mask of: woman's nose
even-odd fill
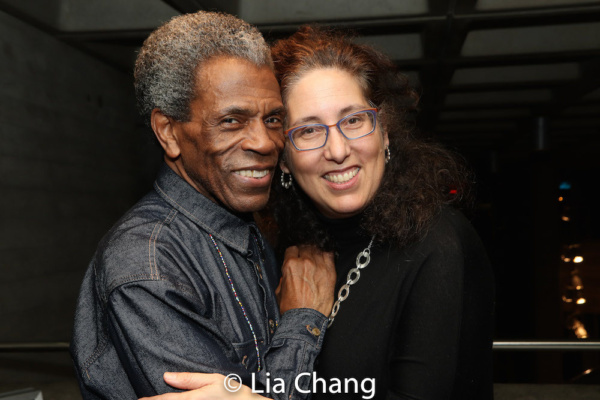
[[[336,126],[330,128],[328,137],[325,146],[324,155],[326,159],[334,161],[337,163],[341,163],[349,156],[350,152],[350,146],[347,139],[339,130]]]

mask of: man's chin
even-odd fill
[[[234,214],[239,214],[252,213],[260,211],[265,208],[268,202],[268,192],[267,195],[253,196],[240,196],[231,200],[228,204],[222,204],[227,208]]]

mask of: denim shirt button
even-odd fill
[[[306,327],[309,332],[315,336],[317,336],[318,337],[321,333],[320,329],[316,327],[312,327],[309,325],[306,326]]]
[[[254,263],[256,269],[261,280],[263,279],[261,266],[260,265],[259,263]]]
[[[275,322],[274,323],[273,319],[269,319],[269,323],[270,333],[273,334],[274,334]]]

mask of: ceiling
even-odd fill
[[[174,15],[204,9],[230,12],[259,27],[269,41],[288,35],[303,23],[316,22],[355,30],[364,41],[374,44],[393,58],[423,95],[419,123],[422,130],[467,153],[525,154],[536,148],[559,148],[600,149],[600,1],[580,0],[311,0],[288,1],[276,0],[85,0],[0,0],[0,9],[21,19],[76,47],[96,56],[122,70],[131,71],[136,51],[151,30]]]

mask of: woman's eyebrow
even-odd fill
[[[338,113],[338,117],[340,119],[353,112],[362,110],[366,108],[370,108],[370,106],[362,104],[352,104],[341,109]],[[307,116],[295,121],[289,126],[296,126],[303,125],[309,123],[321,123],[321,119],[317,116],[311,115],[312,116]]]
[[[354,104],[346,107],[340,110],[338,114],[340,118],[342,118],[347,115],[354,112],[363,110],[367,108],[371,108],[370,106],[362,104]]]
[[[294,123],[290,125],[295,126],[303,125],[309,123],[319,123],[319,118],[316,116],[307,116],[295,121],[294,122]]]

